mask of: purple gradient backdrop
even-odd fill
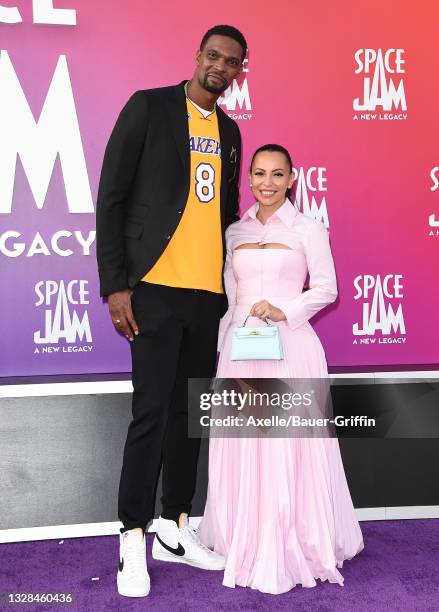
[[[101,0],[58,0],[54,6],[77,9],[77,26],[32,25],[30,2],[2,2],[19,7],[25,22],[14,25],[0,24],[0,48],[8,51],[35,118],[39,117],[59,55],[66,54],[94,203],[104,148],[121,107],[134,90],[170,84],[192,77],[195,52],[204,31],[216,23],[231,23],[243,31],[249,42],[248,81],[252,105],[252,119],[239,121],[244,143],[241,207],[243,212],[252,202],[245,174],[253,149],[268,141],[287,145],[297,167],[325,166],[331,240],[339,283],[339,300],[314,321],[324,345],[330,366],[355,366],[439,363],[437,259],[439,237],[428,237],[428,215],[438,211],[439,190],[431,193],[430,168],[439,165],[436,145],[439,56],[430,41],[436,40],[439,8],[433,1],[425,1],[415,8],[406,4],[371,1],[366,10],[346,0],[337,1],[336,9],[323,0],[304,3],[282,0],[270,7],[264,2],[233,2],[226,0],[215,6],[192,0],[181,5],[169,1],[154,5],[137,0],[110,4]],[[128,371],[130,366],[128,343],[114,331],[99,294],[94,246],[90,256],[1,257],[0,272],[4,290],[0,308],[2,341],[1,376],[41,374]],[[34,354],[33,332],[43,327],[43,307],[35,308],[35,282],[43,280],[88,279],[91,301],[88,310],[93,337],[92,353]],[[408,121],[353,122],[352,100],[362,94],[362,75],[355,75],[354,51],[362,48],[405,48],[405,86],[408,108]],[[352,324],[361,319],[361,303],[353,301],[355,275],[403,274],[403,310],[407,333],[405,345],[353,345]],[[94,214],[69,214],[58,159],[43,210],[37,210],[21,165],[18,159],[12,214],[0,216],[0,233],[15,228],[29,241],[38,230],[46,238],[59,229],[90,231],[94,228]]]

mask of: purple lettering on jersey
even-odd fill
[[[198,141],[197,151],[201,153],[206,153],[206,152],[203,148],[203,147],[205,144],[205,142],[209,140],[209,139],[202,137],[200,137],[199,136]]]
[[[215,139],[211,138],[190,136],[189,139],[190,151],[206,154],[216,155],[221,156],[221,146],[219,141]]]
[[[219,141],[216,141],[216,147],[214,153],[216,155],[221,156],[221,145]]]

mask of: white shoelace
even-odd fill
[[[139,575],[139,570],[144,570],[145,560],[145,551],[143,547],[138,543],[134,544],[134,542],[125,542],[124,549],[125,554],[124,561],[127,565],[127,569],[131,577]]]
[[[180,529],[183,533],[188,534],[190,539],[199,547],[206,552],[211,554],[214,552],[211,550],[199,540],[197,533],[197,530],[189,525],[187,525]]]

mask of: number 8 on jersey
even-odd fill
[[[202,203],[207,203],[212,200],[215,196],[214,184],[215,178],[215,170],[209,163],[200,163],[197,167],[195,173],[196,186],[195,190],[198,198]]]

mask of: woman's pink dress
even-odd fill
[[[315,586],[318,578],[343,585],[343,578],[338,568],[363,549],[362,535],[354,511],[336,438],[212,438],[209,453],[209,483],[205,513],[199,528],[200,540],[227,558],[223,582],[225,586],[248,586],[267,593],[284,593],[299,584],[305,587]],[[257,204],[250,208],[240,221],[229,227],[226,235],[228,252],[225,270],[225,286],[229,301],[229,309],[221,322],[219,343],[220,355],[217,378],[327,378],[327,367],[323,347],[307,319],[336,298],[337,293],[335,275],[327,231],[321,223],[299,213],[287,199],[284,204],[264,225],[256,218]],[[282,361],[230,361],[232,329],[243,322],[253,304],[263,298],[283,310],[288,320],[277,323],[285,352]],[[242,243],[275,243],[286,245],[288,249],[234,249]],[[302,292],[308,272],[310,290]],[[257,319],[250,319],[250,325],[265,324]]]

